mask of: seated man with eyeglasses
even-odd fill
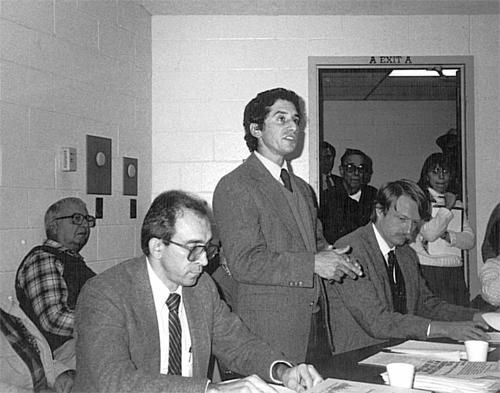
[[[123,262],[105,271],[89,281],[81,292],[76,309],[76,355],[78,366],[74,390],[78,392],[173,392],[177,393],[200,392],[210,393],[223,392],[254,392],[268,393],[277,392],[264,381],[281,383],[297,392],[302,392],[323,380],[313,366],[304,364],[294,367],[284,359],[284,355],[250,332],[238,316],[230,312],[227,304],[220,299],[215,283],[203,269],[219,251],[219,246],[212,244],[212,234],[207,203],[198,197],[179,190],[171,190],[156,196],[145,217],[141,229],[141,247],[144,255]],[[247,377],[222,384],[208,380],[209,361],[212,353],[233,371]]]
[[[335,241],[358,228],[367,224],[370,220],[371,211],[372,212],[377,191],[374,187],[367,185],[370,181],[373,171],[371,158],[362,151],[355,149],[347,149],[341,159],[341,163],[339,170],[342,180],[343,187],[330,188],[322,192],[321,199],[322,204],[320,207],[319,217],[323,224],[324,236],[331,245],[336,242]]]
[[[83,258],[79,253],[86,244],[90,235],[90,231],[96,224],[95,217],[89,216],[85,203],[78,198],[70,197],[59,200],[49,207],[45,214],[45,230],[47,238],[43,245],[34,247],[25,257],[18,268],[15,285],[16,293],[20,306],[24,312],[34,323],[47,340],[54,355],[69,340],[73,338],[74,312],[78,296],[85,282],[96,274],[86,264]]]

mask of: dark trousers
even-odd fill
[[[313,313],[306,357],[306,363],[314,365],[324,361],[332,356],[332,352],[329,345],[328,340],[327,326],[324,317],[324,313],[321,309],[317,312]]]

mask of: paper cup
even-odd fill
[[[391,363],[386,366],[389,382],[390,385],[395,387],[412,388],[414,379],[415,369],[414,365],[406,363]]]
[[[489,344],[485,341],[475,340],[469,340],[464,342],[466,349],[467,357],[468,361],[475,362],[485,362],[487,359],[488,348]]]

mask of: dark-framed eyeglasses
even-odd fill
[[[81,213],[74,213],[73,215],[60,217],[56,217],[55,220],[65,219],[70,218],[72,219],[72,224],[77,225],[82,225],[86,220],[87,222],[89,227],[91,228],[95,227],[96,223],[96,219],[94,216],[79,214]]]
[[[349,173],[355,173],[356,171],[356,170],[361,174],[367,173],[368,171],[368,170],[365,165],[362,164],[358,166],[352,163],[349,164],[341,166]]]
[[[185,249],[189,251],[188,258],[187,256],[188,261],[192,262],[196,262],[201,256],[205,251],[208,261],[214,257],[219,253],[220,249],[218,245],[210,243],[203,245],[196,245],[192,247],[185,245],[169,240],[168,243],[171,243]]]

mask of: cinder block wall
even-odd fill
[[[0,297],[13,293],[15,272],[24,255],[35,245],[41,244],[45,237],[43,218],[48,205],[63,197],[76,196],[86,201],[90,215],[95,213],[95,195],[86,195],[86,134],[112,139],[112,195],[104,195],[104,217],[93,230],[89,242],[82,253],[93,269],[99,272],[126,258],[141,254],[139,242],[140,224],[151,199],[151,15],[134,1],[18,0],[0,0],[0,34],[1,43],[0,84],[1,88],[0,181]],[[122,196],[123,156],[139,159],[139,187],[137,219],[129,219],[129,197]],[[77,148],[77,172],[60,171],[60,150],[63,146]]]
[[[220,178],[239,164],[248,154],[243,138],[242,117],[244,105],[260,91],[279,86],[295,90],[308,104],[308,56],[371,56],[394,55],[429,56],[444,55],[474,55],[475,146],[476,189],[469,192],[476,193],[477,208],[476,212],[478,243],[482,242],[488,217],[500,196],[499,165],[500,146],[499,129],[499,53],[500,15],[461,15],[459,8],[450,16],[436,4],[435,15],[369,15],[235,16],[153,16],[153,195],[167,188],[186,188],[199,194],[211,201],[214,188]],[[309,152],[306,135],[302,156],[292,162],[296,173],[309,181]],[[473,250],[480,262],[480,246]],[[472,266],[471,271],[474,280],[477,266]],[[477,280],[471,291],[477,291]]]

